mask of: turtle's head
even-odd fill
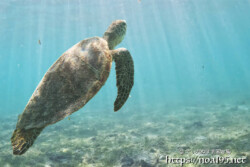
[[[122,41],[126,33],[126,26],[127,28],[126,21],[124,20],[117,20],[113,22],[112,23],[108,28],[106,32],[104,33],[103,38],[108,42],[109,48],[110,49],[112,50],[113,49]]]

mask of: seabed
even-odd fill
[[[17,165],[21,167],[108,167],[117,166],[126,167],[151,167],[180,166],[180,164],[166,164],[166,156],[178,158],[214,157],[216,156],[238,158],[246,158],[247,164],[193,164],[191,163],[182,165],[188,167],[212,166],[217,167],[223,166],[242,167],[250,166],[250,126],[249,122],[250,118],[250,104],[243,101],[235,103],[216,103],[200,106],[194,105],[173,107],[165,106],[152,107],[148,106],[144,106],[144,108],[129,108],[120,113],[92,111],[81,110],[71,115],[71,119],[66,118],[58,123],[48,127],[43,131],[34,144],[23,156],[16,156],[12,155],[12,149],[10,141],[11,136],[16,124],[17,119],[17,115],[13,115],[8,117],[1,117],[0,138],[0,167],[16,167]]]

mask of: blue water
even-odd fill
[[[133,100],[128,101],[128,105],[141,105],[145,103],[158,104],[172,101],[201,100],[205,101],[209,98],[218,97],[218,95],[235,96],[249,94],[250,84],[249,65],[250,59],[249,52],[250,34],[249,1],[245,0],[197,1],[144,1],[140,3],[136,0],[116,1],[45,1],[4,1],[0,2],[1,9],[0,22],[1,27],[0,32],[1,37],[0,42],[1,51],[0,58],[0,86],[0,99],[1,113],[20,113],[25,106],[32,93],[46,71],[63,52],[82,39],[95,36],[102,36],[109,24],[115,19],[125,19],[128,25],[126,37],[118,47],[126,47],[131,53],[135,63],[135,85],[131,94]],[[97,102],[102,109],[105,105],[110,111],[116,94],[114,67],[108,81],[101,91],[88,105],[88,107],[95,107]],[[39,39],[42,45],[37,44]]]
[[[84,0],[0,0],[0,110],[1,116],[16,115],[14,123],[18,116],[23,110],[33,92],[47,70],[59,57],[66,50],[81,40],[95,36],[102,36],[111,22],[117,19],[124,19],[127,23],[127,32],[125,38],[117,48],[124,47],[128,49],[133,57],[135,69],[135,83],[130,97],[124,106],[118,113],[129,112],[130,115],[146,112],[145,106],[150,106],[150,110],[161,108],[164,115],[164,106],[204,105],[221,101],[235,100],[237,102],[243,101],[247,102],[250,98],[250,30],[250,0],[140,0],[111,0],[107,1],[101,0],[90,1]],[[113,63],[110,75],[105,85],[98,93],[81,111],[95,111],[106,114],[113,114],[113,103],[116,97],[115,63]],[[41,40],[41,46],[37,41]]]

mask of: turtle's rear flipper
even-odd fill
[[[11,141],[13,148],[13,154],[17,155],[21,155],[25,153],[33,144],[35,140],[39,135],[43,129],[44,128],[34,128],[26,130],[24,129],[16,129],[13,133],[12,138],[11,136]]]
[[[133,60],[128,50],[124,48],[120,48],[115,50],[112,52],[113,61],[114,60],[116,64],[116,76],[117,82],[118,94],[114,104],[114,110],[117,111],[123,106],[127,99],[134,83],[134,67]]]

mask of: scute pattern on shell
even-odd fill
[[[111,63],[111,59],[108,59],[108,47],[106,41],[100,38],[91,38],[78,43],[62,55],[52,66],[45,75],[44,77],[33,94],[17,124],[18,128],[24,128],[26,129],[43,127],[61,120],[62,119],[83,107],[99,90],[105,82],[109,74]],[[98,49],[100,50],[98,52],[94,51]],[[100,44],[104,43],[104,47]],[[109,67],[107,71],[107,66]]]

